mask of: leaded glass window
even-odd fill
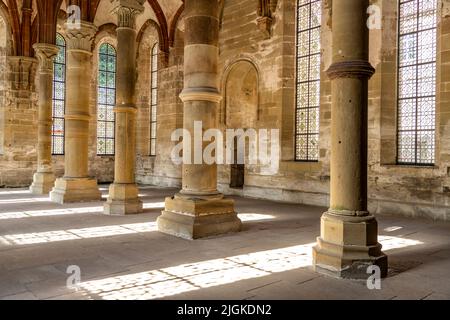
[[[98,155],[114,155],[115,151],[115,118],[114,109],[116,101],[116,52],[112,45],[105,43],[100,46],[99,51],[98,82],[98,107],[97,112],[98,116],[97,123],[97,151]]]
[[[400,0],[399,7],[399,54],[398,63],[399,67],[398,74],[398,143],[397,160],[399,164],[422,165],[433,165],[435,161],[435,145],[436,69],[437,6],[437,0]]]
[[[64,155],[65,131],[65,119],[64,121],[65,109],[66,65],[66,43],[64,37],[58,33],[56,36],[56,44],[59,49],[59,51],[53,62],[54,67],[53,82],[52,111],[52,141],[51,146],[53,155]]]
[[[158,97],[158,57],[159,51],[158,42],[152,47],[151,58],[151,87],[150,110],[150,156],[155,156],[156,154],[157,127],[157,119]]]
[[[296,118],[295,159],[298,161],[318,161],[319,123],[320,90],[321,38],[321,0],[297,0],[297,54],[296,97]]]

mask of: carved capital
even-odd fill
[[[136,17],[144,11],[143,2],[144,4],[145,0],[111,0],[114,6],[113,13],[117,15],[118,19],[118,24],[116,25],[120,28],[128,28],[135,29]]]
[[[33,48],[39,61],[39,72],[42,73],[47,73],[52,74],[53,72],[53,61],[59,51],[58,47],[54,45],[43,43],[37,43],[33,45]]]
[[[28,57],[16,56],[11,56],[7,58],[9,69],[9,78],[12,90],[23,90],[30,91],[34,90],[34,81],[36,69],[38,63],[37,59]]]
[[[257,25],[259,30],[264,34],[265,38],[271,38],[271,32],[273,21],[273,15],[275,11],[277,6],[278,0],[258,0],[258,12]]]
[[[326,72],[330,79],[343,78],[371,78],[375,71],[371,64],[367,61],[361,60],[354,60],[348,61],[336,62],[332,64]]]
[[[258,28],[263,34],[266,39],[269,39],[271,36],[272,25],[273,19],[269,17],[265,16],[257,18],[257,22]]]
[[[67,40],[68,38],[67,44],[68,50],[73,50],[91,52],[92,43],[94,39],[95,35],[97,31],[97,27],[93,24],[88,22],[82,21],[79,29],[75,29],[70,27],[66,24],[65,29],[67,36]]]

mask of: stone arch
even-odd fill
[[[168,41],[162,31],[161,28],[157,22],[149,18],[144,24],[138,33],[136,38],[137,44],[137,58],[139,59],[140,53],[147,50],[148,38],[152,37],[150,48],[157,42],[158,42],[160,50],[160,57],[161,67],[166,67],[168,62],[169,49],[165,47],[165,43]],[[146,42],[144,45],[141,43]],[[153,37],[155,39],[153,42]]]
[[[138,46],[137,51],[138,76],[136,84],[136,101],[138,110],[137,119],[137,153],[141,156],[148,156],[150,153],[150,140],[151,130],[150,126],[151,110],[151,78],[152,56],[152,50],[156,44],[161,45],[161,31],[158,24],[152,20],[148,20],[141,29],[138,36],[137,41]],[[159,70],[166,67],[167,62],[165,58],[167,57],[165,51],[159,50],[158,69]]]
[[[255,63],[250,58],[238,58],[228,65],[224,73],[222,88],[224,97],[221,110],[222,123],[226,129],[256,129],[259,118],[259,71]],[[230,165],[229,169],[230,188],[237,189],[243,188],[245,184],[245,177],[246,165],[236,162]],[[235,140],[234,147],[234,154],[235,162],[237,159],[237,140]],[[248,154],[244,155],[247,159]]]
[[[99,27],[93,42],[92,55],[92,63],[91,86],[92,97],[93,102],[91,106],[90,114],[92,115],[90,127],[96,133],[90,137],[90,145],[95,147],[90,148],[91,158],[101,158],[103,162],[108,158],[113,159],[113,156],[97,156],[97,143],[98,109],[97,111],[98,103],[98,86],[99,52],[101,45],[106,43],[112,45],[116,50],[117,48],[116,26],[113,24],[106,24]]]
[[[259,71],[257,66],[251,59],[245,58],[239,58],[231,63],[226,69],[224,74],[223,89],[224,97],[221,110],[221,116],[223,124],[229,128],[255,128],[259,119],[260,110],[259,105],[260,101],[259,92]]]

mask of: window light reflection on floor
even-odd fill
[[[95,227],[81,229],[61,230],[33,233],[16,234],[0,236],[0,245],[23,245],[44,243],[91,238],[100,237],[107,237],[135,233],[141,233],[157,231],[156,222],[152,221],[153,222],[148,222],[132,224]],[[270,219],[274,216],[258,214],[241,214],[240,217],[243,222]],[[76,212],[68,212],[67,214],[79,213],[79,209],[84,209],[85,212],[89,212],[89,210],[102,210],[102,207],[93,207],[89,208],[71,209]]]
[[[30,194],[30,192],[27,188],[26,190],[12,190],[4,191],[0,191],[0,195],[4,195],[19,194]]]
[[[182,265],[144,272],[112,277],[98,280],[94,280],[81,283],[80,287],[90,298],[110,300],[123,299],[128,300],[141,299],[141,300],[162,298],[210,287],[229,284],[247,279],[256,278],[309,266],[312,264],[311,250],[315,243],[306,244],[279,249],[263,251],[252,253]],[[416,240],[393,237],[380,236],[380,241],[384,246],[384,251],[418,245],[423,243]]]
[[[93,207],[68,208],[60,209],[53,209],[35,210],[31,210],[12,212],[0,212],[0,220],[13,219],[18,219],[30,217],[42,217],[49,216],[66,215],[70,215],[90,213],[102,213],[104,208],[101,206],[97,206]],[[160,209],[164,208],[164,202],[150,202],[148,203],[144,203],[143,208],[146,209]]]
[[[107,226],[78,229],[62,230],[44,232],[8,235],[0,236],[0,245],[22,245],[37,244],[62,241],[85,239],[131,234],[152,232],[157,231],[156,222],[147,222],[143,223],[130,224]]]

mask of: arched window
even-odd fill
[[[151,83],[150,106],[150,156],[156,156],[156,151],[157,129],[157,119],[158,97],[158,61],[159,47],[157,42],[153,47],[151,53]]]
[[[52,118],[53,122],[52,127],[52,155],[64,155],[65,131],[65,122],[64,118],[65,112],[65,105],[66,73],[66,43],[64,38],[59,32],[56,36],[56,44],[60,50],[54,60],[53,90],[52,107]]]
[[[295,155],[295,160],[300,161],[318,161],[319,123],[320,89],[321,37],[321,0],[297,0],[297,50],[296,55],[297,59],[296,98]]]
[[[98,116],[97,121],[97,155],[115,155],[115,117],[114,110],[116,99],[116,51],[112,45],[105,43],[100,46],[99,51],[98,84],[98,95],[97,112]]]
[[[436,100],[436,49],[437,27],[437,0],[399,0],[399,18],[398,97],[398,141],[397,160],[398,164],[421,165],[433,165],[435,161],[435,132]]]

